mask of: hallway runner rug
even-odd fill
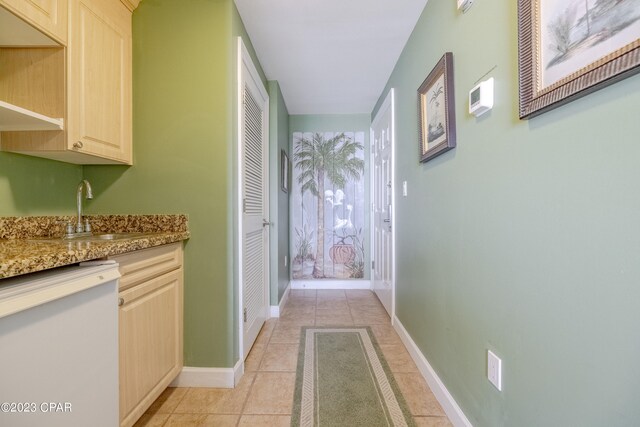
[[[291,425],[296,427],[379,426],[416,426],[384,357],[369,327],[303,327],[297,368],[293,410]]]

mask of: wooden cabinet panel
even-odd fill
[[[180,371],[182,367],[182,270],[177,270],[120,293],[120,297],[124,302],[119,311],[120,373],[120,415],[121,425],[132,425],[144,412]]]
[[[66,62],[66,78],[56,81],[56,86],[47,86],[46,97],[59,99],[64,113],[64,130],[49,131],[7,128],[2,134],[1,145],[2,150],[79,164],[132,164],[132,63],[131,2],[124,3],[116,0],[68,0],[64,0],[65,12],[68,6],[68,43],[63,55]],[[21,89],[25,87],[21,82],[28,81],[29,76],[22,72],[20,76],[7,78],[4,86]],[[14,49],[0,49],[11,62],[18,56],[8,53]],[[25,3],[31,0],[0,0],[0,4],[7,1]],[[35,2],[62,2],[63,0],[32,0]],[[37,79],[42,82],[51,80],[49,75]],[[28,108],[1,98],[0,92],[0,99],[22,108]],[[54,120],[63,116],[53,116]],[[52,75],[58,78],[59,74]],[[27,104],[33,103],[30,99]]]
[[[183,254],[182,243],[175,243],[121,255],[111,258],[118,262],[121,275],[120,283],[119,338],[120,386],[120,425],[130,427],[135,423],[180,372],[183,364],[183,270],[182,266]]]
[[[0,0],[0,4],[37,28],[41,31],[54,38],[62,44],[66,44],[67,40],[67,16],[68,0]]]
[[[120,2],[104,0],[71,0],[70,5],[69,75],[68,86],[69,101],[68,114],[69,114],[67,149],[116,160],[129,164],[132,162],[131,142],[132,138],[131,54],[131,12]]]

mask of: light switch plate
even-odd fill
[[[501,359],[496,356],[492,351],[488,350],[487,357],[487,376],[490,382],[500,391],[502,391],[501,370]]]
[[[402,192],[404,197],[407,197],[408,193],[407,185],[407,181],[403,181],[402,188]]]

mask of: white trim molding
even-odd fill
[[[457,427],[472,427],[472,425],[466,417],[462,410],[439,378],[436,373],[397,317],[394,317],[393,325],[422,375],[425,379],[433,393],[445,412],[452,424]]]
[[[183,367],[181,372],[173,381],[169,387],[200,387],[223,388],[234,388],[237,383],[243,375],[244,365],[241,359],[236,364],[234,368],[214,368],[192,367]]]
[[[281,299],[279,305],[271,306],[270,307],[270,317],[273,318],[279,318],[282,311],[288,299],[290,293],[291,287],[291,282],[289,282]]]
[[[291,289],[307,289],[326,290],[343,289],[352,290],[365,289],[367,290],[371,289],[371,280],[338,280],[316,279],[310,279],[308,280],[295,280],[291,281]]]
[[[234,388],[238,385],[241,379],[244,374],[244,361],[241,359],[239,359],[234,368]]]

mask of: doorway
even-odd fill
[[[395,312],[395,265],[394,208],[395,204],[394,183],[394,147],[395,143],[394,126],[395,114],[394,107],[394,89],[392,88],[373,120],[371,128],[372,151],[371,155],[372,173],[372,193],[373,206],[372,225],[373,261],[372,288],[393,321]]]

